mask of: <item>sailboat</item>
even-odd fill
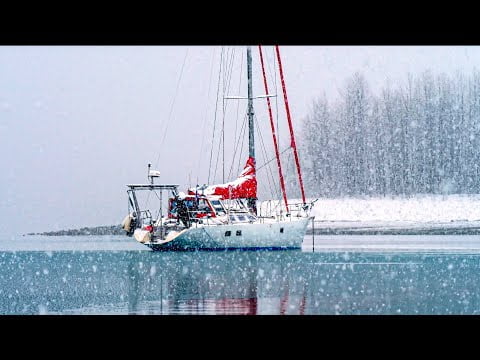
[[[247,46],[248,109],[248,128],[249,154],[244,168],[237,179],[223,184],[207,185],[188,189],[186,193],[178,190],[179,184],[155,184],[155,179],[159,177],[159,172],[151,169],[151,164],[148,165],[148,184],[128,184],[129,213],[122,222],[122,226],[128,236],[132,236],[139,242],[154,250],[231,249],[300,249],[309,221],[314,219],[309,215],[313,204],[306,201],[298,156],[288,103],[279,48],[275,46],[291,138],[291,147],[294,153],[302,196],[302,203],[289,204],[287,199],[276,135],[270,103],[261,46],[258,45],[266,94],[255,98],[265,97],[267,101],[283,199],[282,210],[278,211],[278,207],[266,213],[257,209],[257,186],[254,131],[254,116],[252,86],[252,62],[251,47]],[[158,217],[154,218],[150,210],[139,208],[138,193],[142,191],[155,192],[160,202]],[[165,216],[163,212],[163,201],[167,202]]]

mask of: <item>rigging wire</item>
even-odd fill
[[[286,208],[287,212],[289,211],[287,197],[285,188],[284,184],[283,173],[281,164],[281,160],[279,154],[279,150],[275,128],[273,118],[270,99],[268,97],[266,100],[269,115],[270,125],[272,133],[273,143],[274,148],[277,159],[277,164],[279,179],[280,186],[283,196],[284,203]],[[263,58],[263,54],[261,46],[258,46],[261,64],[265,91],[268,95],[269,91],[268,86],[267,77],[265,73],[265,67]]]
[[[266,169],[268,170],[266,176],[267,180],[269,184],[270,196],[271,194],[272,198],[276,198],[275,194],[276,195],[278,195],[278,192],[277,194],[273,193],[274,189],[277,189],[277,186],[272,186],[272,184],[270,180],[275,183],[273,179],[274,179],[272,171],[270,166],[269,165]],[[260,129],[258,123],[256,115],[255,116],[255,123],[257,131],[258,136],[259,134],[261,148],[263,151],[262,155],[264,158],[264,162],[267,158],[266,153],[267,155],[266,149]]]
[[[281,58],[279,48],[276,44],[275,48],[277,56],[281,81],[282,85],[283,94],[287,118],[290,132],[291,144],[292,145],[295,158],[295,163],[296,165],[298,178],[301,192],[303,204],[305,205],[306,201],[303,183],[301,168],[296,145],[293,128],[289,107],[286,90],[285,81],[283,74]]]
[[[232,78],[233,70],[233,66],[235,57],[235,53],[236,49],[234,47],[233,49],[232,56],[230,62],[230,66],[228,82],[227,91],[228,92],[230,91],[230,87]],[[223,182],[225,182],[225,135],[224,128],[222,129],[223,143],[223,153],[222,170]],[[225,109],[224,114],[226,113],[226,102],[225,105]],[[223,120],[225,119],[225,115],[224,115],[224,119]],[[237,117],[238,119],[238,115],[237,113]]]
[[[240,146],[240,152],[237,165],[237,174],[241,173],[240,172],[241,159],[246,157],[243,156],[244,150],[244,144],[243,146],[246,136],[241,135],[242,142]],[[248,119],[248,115],[246,112],[245,115],[245,124],[246,126],[247,117]],[[246,127],[245,128],[246,130]],[[233,163],[232,164],[233,166]]]
[[[227,55],[226,66],[227,70],[224,73],[223,82],[224,80],[223,95],[223,108],[222,127],[222,131],[219,143],[217,154],[217,158],[214,171],[213,180],[216,178],[216,175],[221,152],[220,151],[222,144],[224,148],[224,144],[224,129],[224,123],[226,111],[227,104],[225,101],[225,92],[230,90],[230,83],[233,65],[233,59],[234,53],[232,50],[232,54],[230,59],[228,59],[228,52]],[[225,182],[224,177],[224,157],[222,164],[223,172],[223,182]],[[230,65],[228,64],[230,61]]]
[[[268,164],[277,159],[275,158],[277,157],[274,157],[272,158],[265,163],[258,167],[257,166],[257,170],[259,170]],[[284,154],[284,153],[290,149],[291,149],[291,146],[290,146],[286,148],[279,154],[280,156]]]
[[[225,96],[225,74],[227,71],[226,69],[222,78],[222,129],[224,125],[225,100],[224,98]],[[212,181],[215,182],[217,169],[218,167],[218,163],[220,156],[220,151],[222,143],[222,136],[219,137],[218,149],[216,153],[215,169],[213,175]],[[222,68],[226,68],[227,64],[226,66],[227,61],[226,60],[224,65],[224,61],[222,58]],[[227,47],[227,52],[226,56],[228,59],[229,50]],[[212,141],[212,146],[213,148],[214,141]]]
[[[240,94],[242,81],[243,73],[243,57],[240,57],[241,61],[240,62],[240,70],[239,83],[238,92],[236,93]],[[240,101],[237,101],[236,117],[235,124],[234,139],[238,139],[237,136],[237,129],[239,114],[239,109]],[[231,165],[228,177],[231,178],[232,174],[233,166],[235,162],[235,158],[236,148],[235,146],[234,154]],[[245,117],[246,119],[246,114]]]
[[[213,48],[211,63],[208,85],[207,98],[204,116],[203,121],[202,140],[200,148],[200,159],[198,162],[197,169],[197,173],[196,184],[198,184],[198,178],[200,170],[203,151],[203,148],[205,140],[205,135],[207,120],[207,116],[209,103],[211,86],[211,82],[212,78],[215,53],[216,48]]]
[[[272,73],[273,75],[273,80],[275,92],[274,93],[275,95],[278,94],[277,83],[277,72],[275,71],[276,67],[276,61],[274,45],[273,47],[272,45],[273,69],[272,71],[272,66],[270,65],[270,61],[266,61],[269,76],[272,78]],[[278,100],[278,96],[275,96],[274,100],[275,102],[275,106],[276,112],[275,110],[276,120],[276,126],[279,143],[280,143],[279,124],[278,119],[279,121]],[[265,56],[268,57],[268,54],[266,50],[265,52]]]
[[[293,157],[292,152],[289,152],[288,155],[286,170],[287,169],[286,175],[291,177],[291,174],[295,172],[293,161]],[[291,180],[287,179],[287,187],[289,183],[290,185]]]
[[[170,108],[169,114],[166,120],[165,125],[165,129],[163,133],[164,135],[160,143],[159,150],[160,148],[155,164],[155,168],[158,168],[158,166],[162,152],[161,150],[163,145],[164,140],[165,140],[168,128],[173,111],[174,106],[180,85],[183,74],[184,68],[186,61],[188,53],[189,48],[187,47],[183,61],[179,76],[177,80],[176,88],[172,102]],[[150,197],[150,193],[149,191],[146,202],[146,206],[148,206]],[[162,128],[162,126],[159,127]]]
[[[167,132],[174,106],[180,84],[184,69],[188,53],[188,48],[187,48],[182,65],[179,77],[177,81],[177,84],[173,99],[171,105],[168,118],[167,117],[166,125],[165,129],[163,133],[163,137],[159,147],[160,147],[161,150],[164,141],[166,137]],[[156,163],[156,167],[158,167],[158,165],[162,152],[160,151],[158,155]]]
[[[216,103],[214,116],[214,120],[212,138],[212,145],[210,153],[210,157],[208,169],[208,180],[207,182],[209,185],[210,181],[210,175],[211,167],[213,152],[215,135],[216,121],[218,105],[218,98],[220,85],[220,81],[222,70],[224,50],[224,47],[222,47],[221,55],[220,57],[219,72],[217,86]]]
[[[244,130],[246,129],[247,115],[248,114],[245,114],[243,124],[242,122],[242,127],[240,132],[240,136],[237,138],[236,143],[234,149],[233,157],[229,173],[229,179],[232,173],[233,167],[235,160],[239,144],[241,139],[244,139]],[[239,161],[241,159],[240,155],[239,157]],[[243,140],[242,142],[242,147],[243,145]]]
[[[273,81],[275,90],[274,94],[278,94],[277,78],[276,65],[275,49],[273,45],[272,48],[273,68],[273,71],[269,61],[266,61],[270,78],[272,78],[273,73]],[[278,147],[280,148],[281,139],[280,132],[279,121],[278,100],[278,96],[274,96],[275,106],[276,129],[278,141]],[[286,151],[292,147],[289,146],[279,154],[282,155]],[[262,167],[276,159],[274,158],[262,165]],[[268,56],[267,52],[264,53]],[[260,169],[261,167],[257,168]]]
[[[278,138],[279,148],[280,146],[281,137],[280,134],[279,119],[278,102],[278,98],[276,95],[275,99],[276,117],[276,126]],[[277,83],[277,72],[275,71],[276,67],[276,58],[274,53],[275,51],[274,47],[272,45],[273,61],[273,66],[274,82],[275,94],[279,93],[278,92]]]
[[[222,182],[225,183],[225,125],[224,127],[225,122],[225,118],[227,103],[225,100],[225,90],[224,92],[224,107],[222,123]],[[235,48],[233,48],[231,57],[230,62],[230,68],[228,74],[228,79],[227,92],[229,92],[232,76],[233,65],[235,56]]]
[[[225,146],[225,134],[224,130],[225,126],[225,110],[226,105],[225,96],[225,77],[224,75],[223,81],[222,112],[222,119],[221,138],[219,144],[219,151],[220,149],[220,145],[222,145],[222,170],[223,170],[222,174],[223,178],[222,182],[224,182],[224,168]],[[227,72],[225,73],[228,73],[228,56],[230,49],[228,49],[227,52]],[[218,164],[218,159],[220,155],[220,150],[217,154],[217,162]],[[216,168],[214,177],[215,179],[216,172]]]

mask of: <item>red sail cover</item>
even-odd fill
[[[209,196],[212,195],[221,196],[221,199],[251,198],[256,198],[257,192],[257,185],[255,167],[255,158],[249,157],[243,171],[236,180],[223,184],[211,185],[202,190],[198,190],[198,194]],[[190,195],[195,195],[195,188],[187,190]]]

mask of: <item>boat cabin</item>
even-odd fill
[[[219,196],[193,195],[186,195],[178,192],[178,185],[152,184],[130,184],[127,191],[129,199],[129,214],[121,225],[127,231],[127,235],[132,236],[136,228],[138,228],[150,233],[152,238],[157,238],[164,239],[167,233],[172,230],[180,231],[184,226],[188,228],[195,224],[201,224],[205,225],[204,219],[217,218],[212,224],[227,223],[251,223],[256,221],[256,217],[251,214],[240,199],[234,199],[227,202]],[[155,215],[148,209],[142,209],[139,205],[139,195],[144,192],[154,192],[159,201],[159,207]],[[162,199],[168,200],[166,217],[162,212]],[[165,191],[170,195],[164,196]],[[146,197],[146,203],[148,203],[148,197]]]
[[[220,200],[215,198],[210,198],[203,196],[188,195],[182,200],[187,208],[189,213],[195,218],[214,217],[221,216],[225,215],[227,211]],[[168,207],[168,218],[174,219],[178,219],[178,199],[174,197],[169,198]]]

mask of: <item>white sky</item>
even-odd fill
[[[219,62],[221,48],[209,46],[4,46],[0,48],[0,183],[0,234],[15,234],[120,223],[127,210],[126,184],[144,182],[147,162],[155,163],[160,154],[159,167],[162,183],[179,183],[183,189],[190,183],[207,181]],[[417,74],[428,69],[449,74],[461,71],[468,73],[480,63],[480,46],[291,46],[281,48],[290,106],[297,133],[313,99],[324,93],[330,101],[337,98],[345,80],[356,71],[363,71],[373,91],[380,89],[388,79],[393,84],[403,81],[408,73]],[[246,95],[244,47],[225,47],[232,54],[235,48],[230,95]],[[225,119],[227,176],[231,161],[238,100],[229,100]],[[265,100],[256,100],[255,109],[266,146],[271,146],[271,142]],[[254,94],[264,94],[257,49],[253,47]],[[282,144],[287,144],[283,103],[279,102]],[[273,47],[264,47],[264,53],[271,69],[273,65]],[[184,58],[185,65],[173,108],[172,104]],[[243,119],[246,104],[240,100],[238,127]],[[264,163],[257,141],[257,165]],[[217,129],[221,124],[221,112],[217,113]],[[221,170],[217,170],[216,181],[221,181]],[[270,88],[275,79],[269,71]],[[243,79],[239,85],[241,67]],[[164,144],[162,139],[167,128]]]

